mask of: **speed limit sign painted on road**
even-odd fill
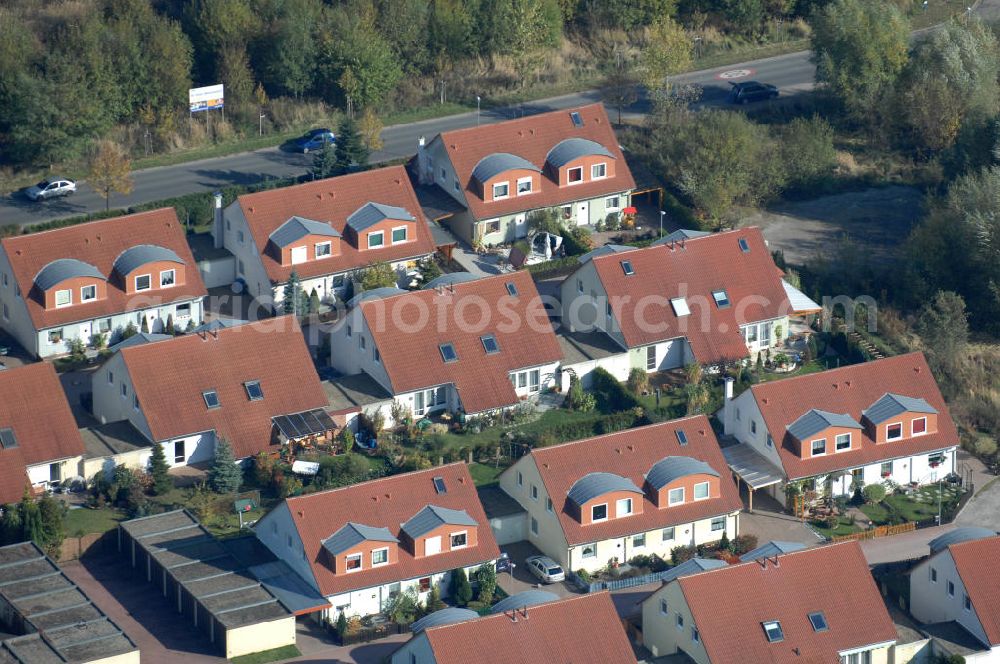
[[[756,73],[753,69],[746,68],[742,69],[735,69],[722,72],[716,75],[716,78],[722,80],[731,80],[749,77]]]

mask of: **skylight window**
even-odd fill
[[[743,253],[750,253],[750,248],[748,243],[745,238],[739,238],[738,242],[740,248]]]
[[[211,390],[203,392],[203,397],[207,408],[211,409],[220,408],[220,402],[216,390]]]
[[[634,269],[630,261],[626,260],[622,260],[621,264],[623,271],[626,276],[630,276],[634,274]]]
[[[674,312],[677,317],[682,317],[690,314],[690,310],[686,301],[683,297],[670,299],[670,302]]]
[[[433,482],[435,490],[437,494],[447,494],[447,488],[443,477],[438,476],[433,478]]]
[[[19,446],[13,431],[11,428],[0,429],[0,445],[4,449],[9,449],[16,448]]]
[[[763,627],[767,640],[772,643],[783,641],[784,639],[783,631],[779,621],[769,621],[761,623]]]
[[[683,446],[688,444],[688,438],[685,431],[681,430],[676,430],[676,436],[679,444]]]
[[[828,625],[825,616],[821,611],[808,614],[808,617],[815,632],[823,632],[828,630]]]
[[[439,348],[442,358],[447,363],[458,361],[457,353],[452,343],[440,344]]]
[[[726,290],[722,289],[722,290],[713,291],[712,294],[715,301],[719,309],[730,307],[730,302]]]
[[[512,282],[508,282],[505,284],[507,292],[510,296],[514,297],[518,297],[518,291],[515,284]]]
[[[481,336],[481,341],[483,345],[484,349],[487,354],[494,354],[500,351],[496,338],[492,335]]]
[[[583,121],[579,113],[575,111],[570,113],[570,115],[573,125],[578,128],[583,126]]]
[[[264,397],[260,382],[255,380],[244,383],[248,398],[252,401],[256,401],[263,400]]]

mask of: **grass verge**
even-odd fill
[[[235,664],[264,664],[294,658],[302,655],[296,645],[288,645],[282,647],[249,654],[233,658],[229,661]]]
[[[87,534],[107,532],[115,528],[125,517],[119,510],[111,508],[98,509],[81,508],[69,510],[62,520],[66,534],[71,537]]]
[[[478,463],[472,463],[469,467],[470,473],[477,487],[495,486],[498,481],[499,475],[505,470],[505,466],[497,467],[490,465]]]

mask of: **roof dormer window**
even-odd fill
[[[607,177],[607,163],[599,163],[591,165],[591,179],[595,180],[598,179],[602,179]]]
[[[521,195],[531,193],[533,190],[533,181],[532,177],[528,176],[526,177],[522,177],[517,180],[517,195]]]
[[[593,505],[591,509],[591,522],[598,522],[607,520],[608,516],[608,507],[606,503]]]
[[[809,620],[815,632],[823,632],[828,630],[828,625],[824,613],[820,611],[808,614]]]
[[[81,302],[86,302],[91,301],[96,299],[97,295],[97,290],[95,285],[89,285],[81,288]]]
[[[317,259],[320,259],[330,257],[332,254],[332,243],[329,241],[325,242],[315,244],[315,255]]]
[[[254,401],[258,401],[263,400],[264,396],[260,382],[256,380],[243,383],[249,400]]]
[[[19,446],[12,428],[4,428],[0,430],[0,447],[7,449],[17,448]]]
[[[171,287],[175,285],[176,273],[175,269],[168,269],[160,272],[160,287]]]
[[[203,398],[207,408],[210,409],[216,409],[220,407],[220,403],[217,392],[214,390],[208,390],[203,393]]]
[[[486,335],[481,337],[481,341],[483,345],[484,349],[487,354],[495,354],[500,351],[498,343],[494,335]]]
[[[671,506],[684,503],[685,501],[685,491],[684,487],[680,487],[669,490],[668,494],[668,505]]]
[[[56,290],[55,297],[55,307],[63,307],[72,305],[72,289]]]
[[[578,184],[583,182],[583,167],[575,167],[567,170],[567,180],[568,184]]]
[[[151,289],[151,277],[148,273],[144,275],[139,275],[135,277],[135,289],[138,293],[138,291],[143,291]]]
[[[889,441],[900,440],[903,436],[903,428],[902,423],[893,423],[886,426],[886,440]]]
[[[720,289],[712,292],[713,297],[718,308],[722,309],[730,306],[730,302],[726,290]]]
[[[376,231],[368,234],[368,247],[369,249],[382,247],[384,244],[384,231]]]
[[[766,621],[761,623],[767,639],[770,643],[779,642],[784,640],[783,631],[779,621]]]
[[[630,260],[622,260],[621,264],[623,271],[626,276],[632,276],[634,273],[634,268]]]
[[[458,359],[457,353],[453,344],[451,343],[445,343],[438,346],[443,360],[447,363],[456,362]]]
[[[492,190],[492,196],[493,200],[506,199],[509,195],[509,183],[498,183],[493,185]]]

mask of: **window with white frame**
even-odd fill
[[[135,291],[143,291],[147,290],[151,288],[151,276],[147,274],[148,275],[140,275],[135,277]]]
[[[529,386],[529,392],[538,392],[540,389],[540,370],[535,369],[528,372]]]
[[[690,310],[685,298],[681,297],[673,298],[669,301],[674,312],[677,317],[683,317],[690,314]]]
[[[487,235],[500,232],[500,219],[493,219],[491,220],[487,220],[483,222],[484,230],[484,235]]]
[[[811,456],[821,456],[826,454],[826,439],[818,439],[811,441]]]
[[[967,593],[963,593],[963,602],[964,610],[971,613],[972,607],[971,599]]]
[[[893,461],[888,461],[880,464],[880,475],[883,477],[890,477],[893,473]]]
[[[703,500],[709,498],[710,492],[710,487],[709,482],[701,482],[694,485],[694,500]]]
[[[713,298],[719,309],[726,308],[730,306],[730,301],[728,297],[727,291],[724,289],[720,289],[712,292]]]
[[[63,338],[63,329],[57,329],[49,330],[48,335],[48,342],[51,344],[62,342]]]
[[[886,429],[886,440],[890,441],[902,439],[903,433],[902,423],[894,423],[888,425]]]
[[[362,567],[362,554],[358,553],[359,554],[351,554],[346,557],[345,561],[346,563],[345,567],[347,572],[361,571]]]
[[[606,198],[605,203],[605,208],[607,212],[612,212],[620,210],[620,196],[614,196]]]
[[[771,322],[766,322],[759,325],[760,332],[760,345],[770,345],[771,333]]]
[[[533,184],[532,178],[530,176],[526,177],[520,178],[517,181],[517,195],[527,194],[532,192]]]
[[[619,517],[630,515],[632,513],[633,503],[631,498],[623,498],[616,501],[616,516]]]
[[[589,544],[582,547],[581,552],[581,558],[596,558],[597,554],[596,544]]]
[[[851,433],[845,433],[841,434],[838,434],[835,439],[835,451],[839,452],[849,450],[851,447]]]
[[[530,496],[532,500],[537,501],[539,496],[538,487],[533,482],[530,486]]]
[[[651,345],[646,347],[646,367],[647,371],[651,371],[656,369],[657,365],[656,345]]]
[[[60,307],[67,306],[72,304],[72,289],[65,289],[55,291],[55,306]]]
[[[314,248],[315,252],[315,258],[320,259],[330,257],[332,254],[332,242],[326,242],[316,243]]]
[[[571,168],[567,170],[567,182],[570,184],[577,184],[583,182],[583,167],[577,167],[575,168]]]
[[[933,583],[937,583],[938,578],[937,571],[935,568],[931,567],[930,570],[930,581]]]
[[[920,418],[915,418],[911,423],[911,435],[915,436],[923,434],[927,432],[927,417],[922,417]]]
[[[779,621],[766,621],[762,623],[766,638],[770,642],[779,642],[784,640],[783,630],[782,629]]]
[[[691,628],[691,638],[692,642],[696,643],[700,643],[700,634],[698,629],[694,625]]]
[[[176,273],[174,269],[168,269],[160,272],[160,287],[170,287],[175,285],[175,281]]]
[[[450,534],[450,548],[454,550],[455,549],[465,548],[467,545],[467,530]]]
[[[752,434],[756,434],[757,430],[756,420],[751,419],[750,424],[750,429]]]
[[[632,544],[633,548],[644,548],[646,544],[646,533],[635,535],[632,539]]]
[[[669,607],[668,603],[666,599],[660,599],[659,605],[660,609],[660,613],[663,615],[669,615]]]
[[[493,184],[492,189],[492,200],[504,199],[509,196],[509,183],[501,183]]]
[[[300,264],[306,262],[308,259],[308,249],[305,245],[291,248],[290,254],[291,264]]]
[[[237,236],[239,244],[243,245],[245,241],[245,238],[243,230],[238,230]]]
[[[81,302],[86,302],[91,301],[96,299],[96,285],[90,285],[81,287]]]
[[[661,535],[663,542],[675,540],[675,528],[673,527],[663,528]]]
[[[758,331],[756,325],[750,325],[745,328],[745,338],[747,344],[753,344],[757,343],[758,339]]]
[[[393,244],[402,243],[408,241],[408,231],[407,227],[403,226],[401,227],[397,227],[392,229],[392,233],[391,238]]]
[[[672,505],[679,504],[683,503],[685,499],[685,491],[683,487],[673,489],[669,490],[668,495],[668,505]]]
[[[546,511],[550,513],[554,512],[553,507],[553,503],[551,499],[552,498],[547,497],[546,500]]]
[[[955,593],[955,586],[953,581],[949,580],[947,583],[947,595],[950,597],[954,597]]]
[[[711,531],[714,532],[724,530],[726,526],[726,517],[716,517],[711,520]]]
[[[372,567],[377,567],[380,565],[385,565],[389,560],[389,548],[383,548],[381,549],[374,549],[372,552]]]
[[[591,179],[604,179],[607,175],[606,163],[600,163],[591,165]]]
[[[592,515],[591,521],[595,522],[607,520],[608,516],[608,508],[607,504],[600,504],[596,505],[593,505],[591,509]]]
[[[368,249],[380,247],[384,245],[384,231],[376,231],[368,234]]]
[[[684,625],[684,619],[682,614],[678,612],[676,615],[675,623],[678,631],[683,631]]]
[[[539,532],[537,518],[531,517],[530,521],[530,525],[531,533],[537,536]]]

